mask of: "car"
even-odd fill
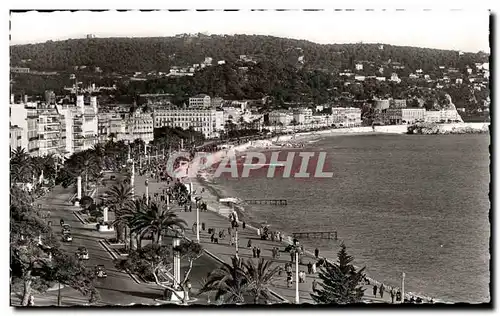
[[[95,267],[95,271],[97,278],[106,278],[107,276],[107,274],[104,265],[98,265]]]
[[[84,247],[79,247],[76,253],[76,257],[80,260],[89,260],[89,255],[87,249]]]
[[[72,242],[72,238],[71,234],[67,233],[65,233],[64,235],[63,233],[62,240],[65,242]]]
[[[72,232],[71,231],[71,226],[68,224],[63,224],[62,227],[62,232],[63,234],[68,233]]]

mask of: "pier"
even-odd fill
[[[325,239],[331,239],[338,240],[338,236],[336,231],[319,231],[315,232],[297,232],[292,234],[293,238],[297,238],[298,239],[303,238],[308,239],[306,238]]]
[[[259,199],[257,200],[253,199],[251,200],[245,200],[246,203],[251,204],[262,204],[279,205],[287,205],[287,200],[285,199]]]

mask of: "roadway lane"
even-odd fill
[[[143,283],[137,284],[126,272],[117,270],[114,265],[111,255],[100,245],[99,240],[110,236],[114,233],[100,233],[96,230],[94,225],[84,225],[74,216],[73,211],[79,209],[70,205],[68,201],[72,195],[72,190],[60,187],[56,187],[49,195],[36,202],[42,204],[42,209],[51,210],[52,229],[57,236],[61,236],[61,232],[59,224],[60,219],[63,219],[65,223],[71,225],[72,230],[73,241],[69,243],[65,243],[61,241],[62,248],[66,250],[71,254],[75,254],[78,248],[82,246],[87,248],[90,259],[84,263],[88,266],[92,268],[99,264],[103,264],[107,270],[108,278],[98,280],[96,286],[100,293],[101,297],[100,304],[108,305],[121,304],[127,305],[132,303],[151,304],[156,304],[155,299],[161,296],[163,290],[157,286]],[[63,300],[68,297],[72,300],[81,295],[74,289],[66,288],[62,290],[63,294]]]

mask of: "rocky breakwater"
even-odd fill
[[[449,134],[468,134],[489,133],[489,123],[459,123],[449,124],[427,123],[416,123],[408,126],[407,134],[421,134],[426,135]]]

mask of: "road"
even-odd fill
[[[57,186],[49,194],[36,203],[41,203],[43,209],[50,210],[53,230],[55,234],[61,235],[59,224],[60,219],[63,219],[66,224],[71,224],[72,230],[73,241],[68,243],[61,242],[62,248],[73,254],[82,246],[87,248],[90,259],[85,262],[88,266],[92,268],[99,264],[104,265],[107,271],[108,277],[104,279],[98,279],[96,287],[99,291],[101,298],[99,305],[113,305],[117,304],[129,305],[134,303],[139,304],[157,304],[156,298],[159,298],[163,292],[159,286],[142,283],[138,285],[128,274],[115,268],[112,257],[100,244],[98,240],[108,237],[114,233],[99,233],[93,225],[84,225],[74,216],[73,211],[79,209],[70,205],[68,201],[71,197],[73,193],[71,188],[67,189]],[[65,288],[61,290],[63,299],[63,306],[71,302],[80,304],[84,304],[86,301],[78,291],[70,288]],[[47,304],[48,305],[57,303],[57,290],[49,293],[51,298],[54,295],[56,300]],[[38,298],[35,296],[35,305]]]

